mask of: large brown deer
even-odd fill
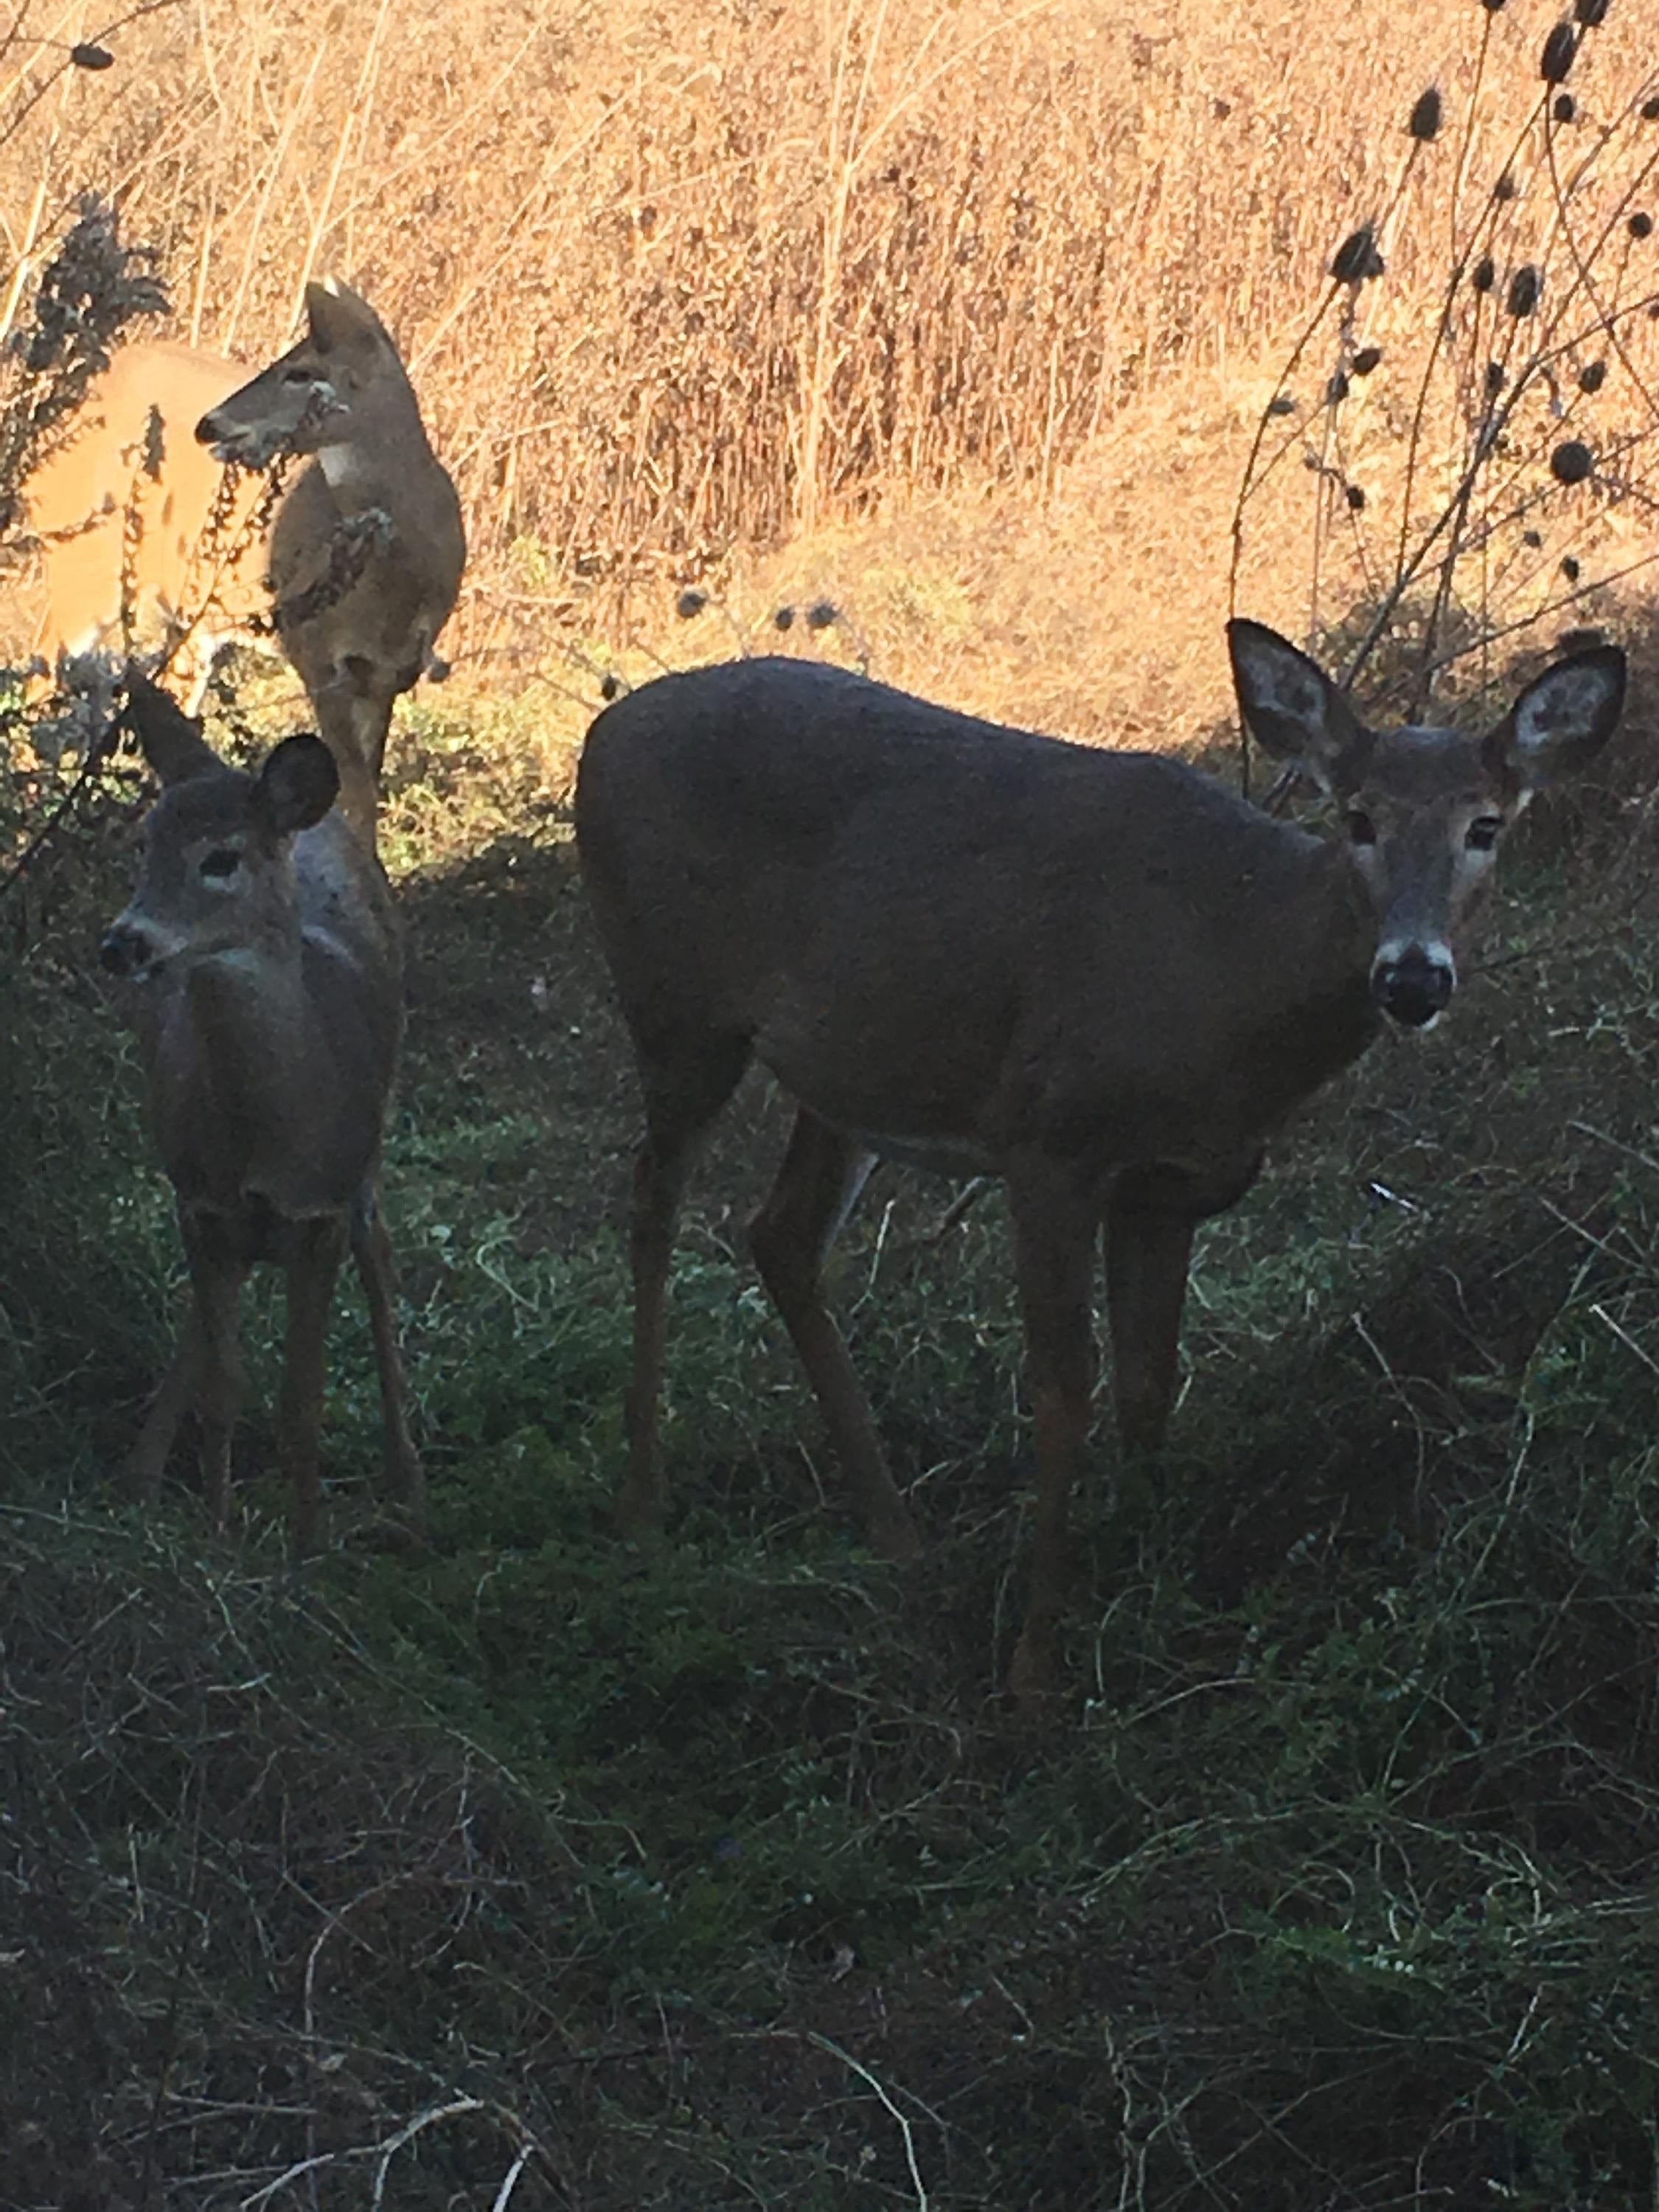
[[[1243,620],[1230,626],[1234,675],[1246,722],[1269,754],[1308,771],[1342,811],[1341,835],[1327,842],[1267,816],[1188,765],[1159,755],[1100,750],[979,721],[821,664],[763,658],[660,678],[602,712],[580,763],[575,823],[584,878],[636,1054],[645,1109],[632,1237],[635,1337],[621,1513],[636,1528],[662,1513],[657,1438],[665,1291],[676,1213],[695,1147],[754,1059],[799,1102],[781,1170],[750,1231],[755,1260],[799,1351],[874,1547],[902,1559],[918,1544],[821,1282],[830,1247],[878,1156],[1006,1182],[1036,1427],[1037,1498],[1030,1597],[1011,1675],[1021,1695],[1048,1687],[1066,1558],[1067,1501],[1091,1419],[1093,1249],[1103,1223],[1118,1426],[1130,1451],[1160,1443],[1176,1386],[1178,1332],[1195,1224],[1238,1202],[1258,1176],[1265,1140],[1290,1112],[1366,1048],[1384,1018],[1420,1028],[1437,1018],[1456,983],[1456,948],[1506,828],[1535,791],[1583,766],[1613,732],[1623,703],[1624,655],[1600,646],[1550,666],[1486,732],[1368,728],[1316,663],[1269,629]]]
[[[222,500],[223,470],[193,436],[198,416],[246,381],[246,369],[219,356],[172,343],[143,343],[120,349],[82,404],[64,441],[26,483],[28,523],[40,544],[44,605],[33,648],[54,669],[60,654],[138,647],[171,650],[198,702],[219,646],[247,634],[252,618],[268,605],[266,539],[252,521],[262,489],[254,478],[232,489],[218,530],[209,528]]]
[[[381,770],[393,702],[432,665],[434,644],[453,608],[465,563],[464,522],[453,481],[431,449],[413,390],[393,340],[365,300],[331,281],[306,288],[307,333],[270,366],[204,413],[196,436],[221,459],[261,468],[282,450],[312,458],[283,499],[270,534],[270,569],[277,636],[305,685],[342,779],[341,811],[372,847]]]
[[[278,1423],[280,1461],[292,1485],[292,1537],[299,1556],[315,1547],[326,1328],[339,1266],[349,1247],[367,1293],[380,1378],[387,1486],[416,1531],[422,1504],[422,1468],[409,1431],[393,1308],[394,1268],[377,1192],[383,1131],[403,1026],[401,939],[385,874],[334,807],[338,779],[331,752],[313,735],[285,739],[252,775],[226,766],[165,694],[131,672],[126,715],[164,789],[147,818],[141,882],[102,945],[104,967],[131,981],[155,1136],[174,1192],[192,1291],[189,1321],[133,1455],[134,1486],[148,1492],[160,1480],[184,1413],[199,1415],[208,1498],[216,1522],[226,1518],[239,1376],[237,1310],[243,1282],[256,1262],[276,1262],[287,1274],[286,1360]]]

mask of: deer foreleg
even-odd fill
[[[213,1219],[181,1211],[179,1221],[191,1277],[191,1304],[177,1352],[146,1419],[128,1470],[131,1485],[140,1495],[154,1492],[165,1468],[181,1419],[193,1406],[199,1419],[204,1493],[214,1525],[222,1527],[228,1516],[232,1436],[242,1387],[238,1338],[238,1306],[247,1266],[235,1256]]]
[[[292,1497],[291,1547],[296,1559],[315,1550],[319,1480],[319,1458],[325,1377],[327,1324],[345,1239],[344,1224],[335,1216],[304,1224],[299,1248],[289,1261],[284,1369],[278,1415],[280,1460]]]
[[[1230,1209],[1247,1193],[1260,1172],[1262,1155],[1258,1149],[1205,1173],[1168,1167],[1145,1169],[1121,1176],[1105,1212],[1105,1242],[1109,1310],[1115,1359],[1115,1401],[1120,1438],[1127,1452],[1151,1451],[1162,1444],[1178,1382],[1178,1344],[1194,1232],[1199,1221]]]
[[[1179,1334],[1195,1224],[1188,1215],[1115,1200],[1108,1207],[1105,1241],[1109,1311],[1114,1352],[1114,1395],[1120,1439],[1127,1453],[1155,1450],[1164,1437],[1177,1386]]]
[[[382,1404],[384,1468],[387,1493],[402,1507],[411,1533],[421,1535],[424,1526],[424,1477],[421,1461],[409,1427],[406,1382],[395,1315],[396,1270],[389,1234],[373,1187],[363,1194],[353,1212],[351,1235],[353,1254],[369,1310]]]

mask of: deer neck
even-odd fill
[[[377,506],[391,508],[406,491],[410,472],[431,463],[432,456],[412,391],[388,385],[382,392],[358,405],[340,436],[317,447],[316,459],[331,494],[342,512],[356,513]]]
[[[275,1155],[302,1148],[308,1117],[326,1080],[303,987],[297,933],[291,946],[227,949],[191,959],[153,1013],[150,1064],[155,1124],[167,1169],[186,1201],[229,1208],[241,1202]]]
[[[1378,1034],[1380,1024],[1371,991],[1370,974],[1377,942],[1377,922],[1362,884],[1343,845],[1323,841],[1310,861],[1310,879],[1297,905],[1300,927],[1285,945],[1287,997],[1275,1018],[1270,1054],[1286,1109],[1313,1091],[1364,1052]]]

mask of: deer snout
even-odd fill
[[[144,972],[155,960],[159,948],[144,930],[123,919],[112,925],[102,941],[99,956],[100,965],[112,975],[130,979]]]
[[[1374,963],[1371,975],[1372,994],[1380,1008],[1392,1018],[1408,1027],[1425,1028],[1436,1020],[1450,1000],[1456,981],[1455,967],[1445,947],[1412,945],[1399,950],[1385,947]]]

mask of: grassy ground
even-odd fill
[[[365,1538],[376,1422],[367,1328],[343,1303],[330,1425],[335,1547],[297,1589],[280,1567],[281,1498],[268,1476],[273,1300],[254,1301],[241,1532],[216,1544],[185,1486],[140,1518],[102,1486],[163,1354],[176,1242],[140,1130],[135,1072],[86,958],[127,866],[113,818],[59,853],[0,970],[4,1206],[4,1836],[0,1888],[0,2206],[1024,2208],[1650,2204],[1659,2026],[1655,1558],[1659,1510],[1659,1157],[1651,1140],[1659,923],[1652,896],[1650,670],[1605,789],[1527,824],[1483,972],[1432,1036],[1382,1048],[1286,1137],[1262,1186],[1205,1236],[1185,1345],[1189,1382],[1154,1492],[1109,1510],[1109,1449],[1082,1501],[1066,1713],[1050,1741],[1033,1741],[996,1695],[1016,1621],[1030,1454],[1001,1206],[988,1197],[940,1236],[949,1189],[883,1170],[836,1264],[837,1299],[930,1550],[911,1575],[873,1563],[851,1536],[808,1399],[741,1253],[741,1226],[781,1136],[781,1103],[753,1084],[699,1178],[675,1285],[667,1450],[678,1504],[671,1540],[644,1557],[609,1529],[628,1340],[621,1224],[634,1115],[629,1073],[543,763],[509,739],[423,720],[400,741],[389,840],[413,943],[409,1056],[387,1170],[436,1522],[429,1557],[387,1557]]]

